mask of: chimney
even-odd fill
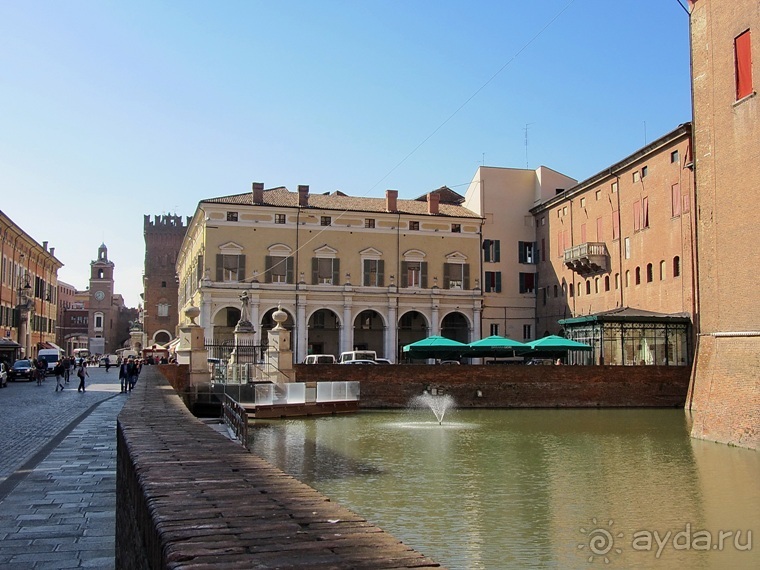
[[[48,241],[44,241],[42,242],[43,250],[46,251],[48,250]]]
[[[308,185],[298,185],[299,203],[299,207],[308,207],[309,187]]]
[[[263,183],[257,182],[252,182],[252,200],[254,205],[259,205],[263,204],[263,195],[264,187]]]
[[[397,212],[397,202],[398,190],[386,190],[386,210],[393,213]]]
[[[55,247],[51,247],[49,251],[51,256],[54,256],[55,252]]]
[[[428,214],[439,214],[439,205],[440,195],[432,192],[427,194],[428,210]]]

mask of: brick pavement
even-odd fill
[[[116,435],[116,417],[130,395],[121,395],[116,370],[90,368],[86,394],[76,392],[77,380],[73,378],[64,392],[55,392],[55,379],[49,377],[42,386],[31,383],[9,383],[9,387],[0,391],[0,567],[5,569],[84,568],[114,568],[114,558]]]

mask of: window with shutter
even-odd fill
[[[736,99],[741,99],[753,93],[752,76],[751,43],[750,31],[748,30],[735,38],[734,44],[735,54],[735,65]]]

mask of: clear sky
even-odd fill
[[[48,241],[64,265],[58,278],[80,289],[88,285],[89,264],[103,241],[115,266],[116,289],[130,306],[138,306],[144,257],[143,214],[192,215],[201,199],[250,191],[250,182],[261,181],[266,187],[308,185],[314,194],[338,190],[356,196],[382,196],[387,188],[397,189],[401,198],[415,198],[444,184],[462,193],[479,165],[520,168],[546,166],[582,181],[691,119],[688,17],[676,0],[494,0],[210,1],[176,0],[82,1],[0,0],[0,208],[38,242]]]

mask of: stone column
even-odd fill
[[[296,358],[298,362],[303,362],[308,352],[308,329],[306,317],[306,311],[307,299],[305,293],[301,293],[297,296],[296,317],[297,351]]]
[[[398,329],[396,304],[397,300],[397,295],[394,290],[388,297],[387,325],[385,333],[385,357],[389,359],[395,364],[398,360],[397,348],[398,338]]]
[[[345,352],[353,350],[354,333],[354,329],[352,317],[352,300],[353,295],[348,295],[344,294],[343,320],[342,347],[342,352]]]
[[[431,315],[430,334],[431,336],[440,334],[439,315],[439,307],[440,299],[439,297],[440,291],[436,285],[431,291]]]

